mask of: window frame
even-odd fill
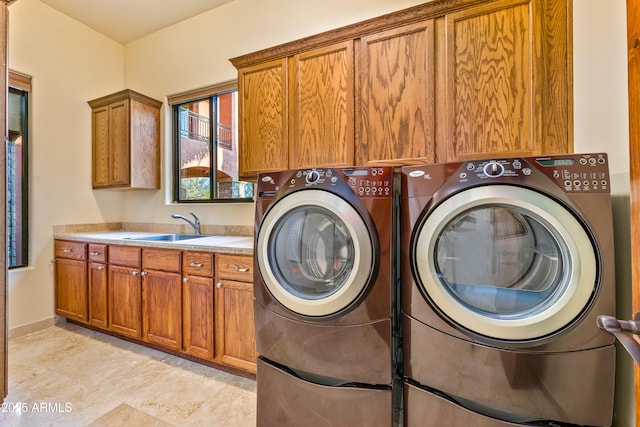
[[[30,223],[29,184],[29,136],[30,120],[31,76],[26,75],[9,69],[8,74],[8,81],[7,98],[10,92],[16,93],[22,97],[21,104],[21,119],[22,154],[21,159],[22,163],[21,186],[21,197],[22,203],[21,216],[21,263],[12,265],[10,256],[7,257],[7,268],[10,270],[29,267],[30,263],[30,232],[29,227]],[[7,233],[7,246],[9,245],[10,233]],[[9,130],[7,125],[7,144],[9,141]],[[7,168],[5,180],[8,178],[9,169]],[[6,208],[8,210],[8,199]],[[9,220],[7,211],[7,221]]]
[[[245,198],[214,198],[217,187],[217,143],[216,139],[217,131],[217,113],[216,106],[214,101],[215,97],[232,92],[238,92],[238,80],[234,80],[172,95],[167,97],[168,103],[171,109],[171,121],[172,125],[171,150],[172,155],[171,168],[171,202],[175,204],[198,204],[253,203],[255,197]],[[209,199],[185,200],[180,200],[180,149],[179,106],[185,104],[209,99],[209,131],[210,139],[209,143],[210,157],[209,175],[210,185],[210,195]],[[255,188],[255,183],[249,180],[241,180],[245,182],[251,182]]]

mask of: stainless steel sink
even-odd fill
[[[160,235],[141,237],[131,238],[131,240],[148,241],[166,241],[170,242],[174,241],[178,241],[194,239],[207,237],[206,235],[184,234],[168,234],[164,235]]]

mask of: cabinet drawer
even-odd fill
[[[115,265],[135,267],[140,267],[141,259],[141,248],[137,247],[123,246],[109,246],[108,255],[109,263]]]
[[[142,251],[142,268],[144,269],[157,270],[171,272],[181,272],[181,251],[163,249],[143,248]]]
[[[208,277],[213,277],[213,253],[191,252],[183,252],[183,270],[184,274]]]
[[[94,262],[107,263],[107,245],[97,244],[89,244],[88,249],[88,259]]]
[[[81,260],[86,260],[86,251],[87,245],[86,243],[65,241],[61,241],[55,240],[55,258],[63,258]]]
[[[222,254],[216,256],[217,274],[218,279],[228,279],[246,282],[253,282],[253,259],[251,256],[235,255],[228,255]]]

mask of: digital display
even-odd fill
[[[344,174],[348,176],[367,176],[369,175],[369,171],[366,169],[357,169],[353,170],[344,170]]]
[[[546,167],[553,166],[570,166],[575,164],[575,160],[573,159],[539,159],[535,160],[541,165]]]

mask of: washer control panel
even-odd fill
[[[558,155],[546,157],[532,157],[470,161],[466,162],[464,167],[459,169],[458,176],[459,182],[463,183],[472,180],[492,180],[502,178],[511,178],[526,177],[541,172],[554,181],[567,192],[610,192],[610,185],[607,156],[603,153],[595,154],[578,154]]]
[[[294,170],[287,173],[279,172],[268,174],[260,174],[258,181],[258,196],[273,197],[282,187],[292,190],[305,188],[334,189],[340,185],[348,185],[360,198],[375,197],[393,197],[393,167],[337,167],[335,168],[317,168]]]

